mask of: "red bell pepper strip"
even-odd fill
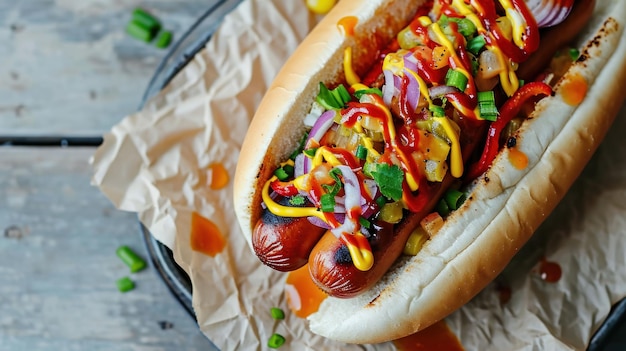
[[[273,191],[280,195],[284,197],[288,197],[297,195],[299,192],[297,188],[295,187],[293,183],[289,182],[284,182],[277,180],[274,181],[269,184]]]
[[[543,95],[547,96],[552,94],[552,88],[548,85],[542,82],[531,82],[519,88],[510,99],[506,101],[500,110],[500,115],[496,121],[491,124],[488,130],[485,146],[483,152],[479,161],[471,166],[468,171],[467,178],[469,180],[475,179],[486,171],[492,163],[498,153],[500,148],[499,141],[501,133],[505,126],[518,114],[524,103],[533,97]]]

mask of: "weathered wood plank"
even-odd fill
[[[134,7],[140,6],[150,11],[163,21],[164,27],[172,31],[176,40],[210,5],[211,1],[201,0],[137,0],[117,1],[95,0],[38,0],[34,1],[0,1],[0,109],[0,134],[14,133],[23,134],[51,134],[55,133],[97,135],[107,131],[124,116],[135,111],[152,75],[166,51],[131,38],[123,32]]]
[[[93,350],[127,350],[140,351],[173,350],[210,350],[210,345],[193,320],[173,297],[151,268],[134,274],[115,256],[116,247],[127,244],[145,257],[145,251],[140,234],[138,222],[134,214],[117,211],[97,188],[91,186],[88,159],[95,149],[83,148],[0,148],[0,350]],[[136,289],[124,294],[117,291],[115,280],[127,274],[136,281]],[[172,323],[172,327],[163,330],[160,322]]]

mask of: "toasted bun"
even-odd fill
[[[309,317],[312,332],[329,338],[352,343],[376,343],[401,337],[422,329],[443,318],[467,302],[496,277],[561,199],[582,170],[605,135],[626,95],[618,85],[626,79],[625,2],[598,0],[591,23],[580,35],[581,57],[557,84],[554,96],[541,100],[531,118],[526,121],[517,133],[517,149],[527,155],[530,164],[524,169],[517,169],[509,161],[508,148],[501,152],[488,172],[476,182],[469,198],[460,209],[447,218],[442,229],[430,239],[416,256],[402,258],[374,288],[355,298],[349,299],[326,298],[318,311]],[[258,191],[277,164],[295,148],[304,129],[302,121],[314,99],[319,81],[330,82],[340,80],[342,50],[352,39],[360,43],[379,27],[399,29],[412,15],[406,8],[417,8],[409,1],[342,1],[302,44],[285,66],[262,102],[244,143],[235,181],[235,209],[246,237],[250,241],[251,229],[259,217],[261,199]],[[581,105],[571,106],[564,101],[563,95],[569,80],[579,75],[587,81],[589,89]],[[358,16],[359,25],[356,38],[346,38],[337,31],[336,22],[345,15]]]

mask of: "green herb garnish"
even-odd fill
[[[384,196],[394,201],[399,201],[402,197],[402,184],[404,177],[404,173],[399,166],[382,163],[375,165],[371,171],[371,177],[375,180]]]

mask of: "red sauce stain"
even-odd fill
[[[318,310],[321,303],[327,296],[322,290],[317,287],[311,278],[308,267],[308,264],[296,270],[288,273],[287,277],[285,291],[287,304],[294,314],[301,318],[305,318]]]
[[[337,23],[338,28],[339,28],[346,37],[350,37],[354,36],[354,29],[356,26],[358,22],[358,18],[354,16],[348,16],[341,18]]]
[[[509,148],[509,160],[514,167],[521,170],[526,168],[528,165],[529,161],[527,155],[523,152],[519,150],[516,148]]]
[[[575,106],[579,105],[584,99],[587,93],[588,89],[588,84],[586,80],[582,75],[578,74],[573,74],[564,81],[562,85],[562,96],[565,102],[570,105]]]
[[[200,252],[213,257],[222,252],[226,245],[226,240],[215,223],[195,212],[193,212],[191,222],[191,231],[190,242],[191,248],[195,251]]]
[[[562,275],[562,271],[561,267],[557,262],[547,261],[545,257],[540,260],[538,273],[541,279],[547,282],[551,283],[555,283],[559,281]]]
[[[225,168],[221,163],[215,163],[209,166],[210,182],[210,188],[216,190],[224,188],[229,182],[230,178],[228,172]]]
[[[394,344],[399,351],[430,351],[434,350],[457,351],[462,351],[464,350],[459,340],[449,328],[445,321],[440,321],[419,332],[393,341]]]

